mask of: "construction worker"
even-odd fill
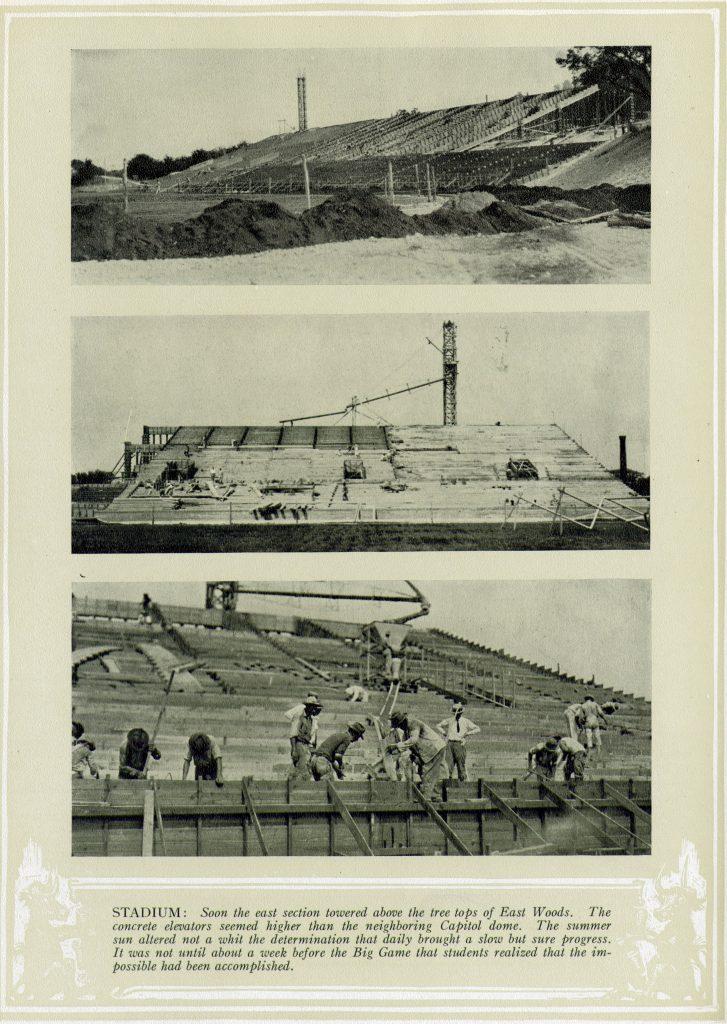
[[[190,766],[193,760],[195,767],[195,780],[214,781],[220,789],[224,784],[221,753],[216,742],[205,733],[196,733],[189,738],[187,754],[183,762],[182,775],[183,781],[187,778]]]
[[[533,771],[537,776],[551,779],[554,778],[559,757],[559,736],[553,736],[531,747],[528,753],[528,772]]]
[[[157,747],[150,744],[150,738],[145,729],[135,728],[129,731],[125,742],[120,747],[119,769],[118,778],[123,779],[145,779],[147,775],[147,763],[150,756],[155,760],[159,760],[162,756]]]
[[[291,718],[291,731],[290,735],[292,767],[290,773],[290,778],[308,778],[311,754],[317,743],[318,725],[317,717],[323,708],[315,695],[309,695],[303,703],[303,711],[297,715],[287,712],[286,717]],[[295,712],[295,708],[290,711]]]
[[[288,710],[284,714],[290,723],[290,730],[289,735],[291,747],[291,758],[293,753],[293,742],[297,733],[297,720],[304,711],[306,701],[312,701],[317,702],[319,699],[317,693],[309,692],[304,700],[300,702]]]
[[[599,752],[601,748],[601,741],[600,724],[607,725],[606,718],[602,709],[592,696],[587,695],[582,705],[582,708],[585,720],[584,724],[586,741],[586,746],[589,751],[593,748],[595,739],[595,747]]]
[[[441,780],[446,750],[446,742],[439,733],[419,719],[411,718],[406,713],[396,712],[389,717],[392,728],[402,730],[404,739],[390,746],[399,751],[410,751],[419,771],[423,795],[435,800],[441,799],[435,789]]]
[[[578,740],[580,730],[585,726],[585,716],[581,703],[574,703],[565,709],[565,716],[568,726],[568,733],[572,739]]]
[[[139,617],[139,621],[146,624],[152,624],[152,609],[153,603],[148,593],[144,593],[142,601],[142,610]]]
[[[344,755],[351,743],[361,740],[365,733],[365,726],[358,721],[349,722],[345,731],[336,732],[321,742],[312,753],[310,765],[314,781],[330,778],[334,773],[339,779],[344,777],[343,760]]]
[[[348,687],[344,691],[348,701],[353,702],[358,702],[367,703],[369,700],[369,693],[365,688],[358,684],[353,684]]]
[[[441,721],[436,727],[437,731],[441,733],[447,741],[446,754],[446,760],[449,778],[453,778],[455,767],[459,781],[468,781],[466,765],[466,754],[465,741],[466,737],[478,734],[481,730],[476,724],[463,715],[464,707],[464,702],[455,702],[452,706],[452,712],[451,716]]]
[[[563,764],[564,779],[570,791],[574,793],[578,782],[582,781],[585,776],[588,754],[586,748],[578,741],[569,736],[560,738],[558,745],[559,758],[556,768]]]
[[[72,778],[85,778],[85,768],[95,780],[100,778],[99,770],[94,758],[95,744],[84,736],[84,727],[80,722],[72,721]]]

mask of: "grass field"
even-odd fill
[[[332,551],[360,551],[481,550],[494,551],[618,549],[649,549],[649,535],[618,522],[602,523],[592,532],[565,524],[563,535],[552,531],[550,524],[530,524],[513,529],[493,524],[373,524],[264,526],[111,525],[94,522],[73,522],[72,527],[72,551],[79,554],[118,553],[192,553]]]

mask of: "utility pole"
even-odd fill
[[[443,346],[442,350],[443,364],[443,422],[445,426],[453,426],[457,424],[457,352],[456,343],[457,329],[456,324],[451,321],[446,321],[443,325]]]

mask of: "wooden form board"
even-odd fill
[[[447,783],[437,810],[462,843],[475,856],[534,847],[535,830],[554,853],[599,853],[598,841],[572,824],[532,781]],[[156,798],[163,822],[164,846],[167,856],[258,856],[262,853],[240,781],[231,781],[221,790],[212,783],[156,780]],[[268,780],[246,780],[249,797],[253,802],[269,856],[361,856],[361,845],[329,795],[325,783],[294,783]],[[459,855],[455,845],[426,811],[405,782],[337,782],[336,788],[353,823],[375,855]],[[73,784],[73,854],[77,856],[141,856],[144,848],[144,808],[147,803],[146,849],[150,841],[150,786],[146,782],[77,780]],[[603,783],[584,783],[581,793],[595,806],[648,842],[650,838],[650,784],[609,781],[615,795],[606,795]],[[162,856],[162,843],[157,824],[153,837],[153,853]],[[643,816],[629,810],[621,797],[638,807]],[[504,802],[515,816],[503,813],[500,803]],[[497,802],[486,796],[488,789],[497,794]]]

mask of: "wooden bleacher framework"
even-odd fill
[[[610,760],[597,760],[573,800],[558,782],[518,777],[528,746],[547,732],[564,731],[563,707],[589,691],[601,702],[624,695],[436,629],[398,625],[406,652],[400,688],[389,688],[379,715],[345,701],[344,687],[361,679],[361,664],[372,660],[357,624],[215,608],[199,609],[165,606],[151,624],[140,623],[136,603],[75,599],[73,639],[83,656],[75,667],[74,711],[97,744],[96,755],[103,778],[73,780],[73,854],[81,856],[259,856],[542,855],[547,853],[642,854],[650,851],[649,706],[642,698],[626,697],[628,709],[605,735]],[[435,806],[412,782],[365,777],[383,744],[385,721],[395,705],[433,723],[448,714],[448,700],[465,694],[482,734],[471,741],[468,758],[472,783],[444,782]],[[347,779],[331,784],[286,779],[288,747],[282,712],[314,685],[324,705],[320,726],[324,736],[352,716],[369,719],[369,733],[349,759]],[[150,727],[156,719],[153,736],[164,755],[148,782],[115,779],[119,743],[130,726]],[[188,736],[201,726],[216,738],[223,752],[226,786],[178,779]],[[508,701],[493,700],[487,680],[497,673],[513,687]],[[408,663],[421,681],[416,693],[406,690]],[[171,680],[187,672],[196,687],[175,686]],[[426,678],[440,665],[439,682]]]

